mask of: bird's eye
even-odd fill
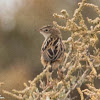
[[[46,32],[48,32],[48,29],[45,29]]]

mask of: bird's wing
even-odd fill
[[[61,38],[57,37],[53,38],[48,38],[44,43],[42,47],[42,51],[44,59],[47,61],[52,62],[58,59],[64,52],[64,46],[62,42]]]

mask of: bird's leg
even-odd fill
[[[52,75],[51,77],[52,71],[52,65],[47,71],[47,86],[51,85],[50,84],[51,79],[52,81]]]
[[[57,72],[59,80],[60,79],[64,78],[63,77],[63,72],[58,66],[58,71]]]
[[[46,74],[47,78],[47,87],[49,84],[49,70],[47,70],[47,76]]]

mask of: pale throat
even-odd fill
[[[51,34],[43,32],[40,31],[40,32],[44,37],[46,40]]]

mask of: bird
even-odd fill
[[[53,26],[49,25],[45,25],[47,26],[44,26],[40,28],[40,32],[44,37],[45,38],[41,47],[41,62],[45,69],[49,63],[52,67],[52,69],[56,69],[60,67],[58,66],[62,63],[65,56],[65,52],[66,48],[62,41],[62,36],[61,31],[57,28]]]
[[[44,27],[40,28],[40,33],[44,36],[45,40],[43,42],[41,49],[41,62],[44,67],[46,67],[48,63],[52,65],[52,64],[56,63],[56,62],[60,64],[62,61],[64,57],[65,50],[66,48],[62,41],[62,36],[61,32],[58,28],[54,28],[56,27],[49,25],[45,25],[47,26],[42,26]]]

